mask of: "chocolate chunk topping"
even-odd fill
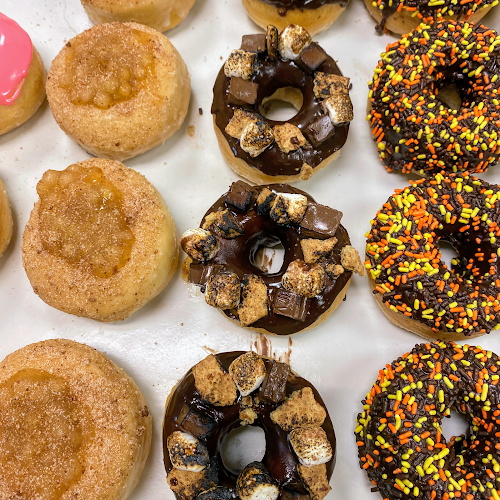
[[[253,104],[256,102],[259,85],[249,80],[245,80],[241,78],[237,77],[232,77],[230,82],[229,91],[228,102],[235,105]]]
[[[213,419],[207,416],[205,416],[193,410],[189,405],[185,404],[181,410],[178,417],[179,427],[199,439],[205,439],[211,432],[215,423]]]
[[[254,191],[252,190],[252,186],[240,180],[232,184],[228,193],[227,193],[225,201],[229,204],[243,211],[247,211],[251,202]]]
[[[306,297],[280,288],[276,293],[273,305],[273,312],[277,314],[301,321],[305,319],[309,305],[309,302]]]
[[[306,129],[305,134],[310,141],[314,147],[317,147],[323,142],[335,134],[335,128],[330,119],[326,114],[310,124]]]
[[[271,367],[267,373],[258,395],[261,400],[276,403],[283,401],[286,395],[285,390],[288,377],[290,370],[290,366],[287,364],[279,362],[273,360]]]
[[[323,49],[316,43],[312,43],[311,45],[301,52],[300,56],[294,62],[304,71],[309,73],[313,72],[327,59],[327,55]]]
[[[323,205],[315,203],[309,203],[305,216],[300,223],[301,235],[306,237],[323,239],[333,237],[338,229],[343,214],[339,211]]]
[[[267,47],[266,40],[266,34],[255,34],[253,35],[245,35],[242,37],[241,50],[248,51],[246,52],[264,53]]]

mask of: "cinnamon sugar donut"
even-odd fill
[[[13,222],[12,215],[7,194],[5,188],[1,179],[0,180],[0,257],[2,256],[8,245],[11,239],[13,232]]]
[[[101,24],[115,21],[124,22],[135,22],[143,24],[162,32],[173,28],[185,19],[195,2],[195,0],[81,0],[83,6],[90,19],[96,24]]]
[[[47,82],[47,96],[55,119],[66,134],[93,155],[115,160],[123,160],[145,152],[164,142],[180,128],[188,110],[190,91],[190,78],[181,56],[166,37],[154,29],[135,23],[112,23],[95,26],[69,41],[52,63]]]
[[[164,289],[174,273],[177,265],[179,242],[177,231],[167,206],[158,192],[142,175],[120,163],[101,159],[92,159],[71,166],[62,172],[50,170],[45,173],[36,187],[40,198],[35,205],[23,235],[23,264],[34,291],[48,304],[64,312],[105,322],[122,320],[140,308]]]
[[[128,497],[138,482],[150,450],[152,430],[152,422],[145,399],[131,377],[103,354],[88,346],[68,340],[56,339],[29,345],[7,356],[0,364],[0,489],[0,499],[21,498],[43,500],[65,499],[92,500],[123,500]]]
[[[243,0],[243,4],[249,16],[256,24],[265,29],[271,24],[282,30],[290,24],[297,24],[303,27],[313,36],[325,30],[340,16],[347,6],[348,0]]]
[[[0,135],[4,134],[26,122],[38,109],[45,98],[45,71],[41,57],[32,43],[29,35],[14,21],[0,12]]]

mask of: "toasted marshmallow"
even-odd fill
[[[172,466],[180,470],[195,472],[199,472],[203,470],[208,466],[210,461],[207,449],[205,445],[189,433],[176,431],[167,438],[167,446],[170,459]]]
[[[249,80],[255,72],[257,62],[255,53],[243,51],[243,50],[238,49],[232,51],[224,66],[224,72],[226,77],[239,77],[245,80]]]
[[[262,119],[255,122],[252,122],[247,125],[243,131],[240,138],[240,147],[252,157],[258,156],[274,142],[274,137],[271,129],[265,120]]]
[[[295,429],[290,433],[289,438],[293,448],[301,464],[309,467],[326,463],[332,458],[332,448],[325,432],[322,427],[304,427],[306,428]]]
[[[221,236],[226,239],[232,239],[244,234],[244,230],[230,210],[219,210],[218,211],[209,213],[206,217],[202,227],[204,229],[212,228],[215,231]]]
[[[282,277],[282,284],[285,289],[307,297],[312,298],[319,294],[323,288],[325,277],[325,272],[322,266],[318,264],[307,264],[303,261],[299,260],[295,260],[289,264],[286,272]]]
[[[350,245],[347,245],[342,248],[341,253],[341,263],[344,268],[351,271],[355,272],[361,276],[365,276],[366,274],[365,268],[358,253],[356,249]]]
[[[248,112],[237,108],[234,112],[233,116],[226,127],[225,132],[233,138],[240,139],[243,132],[248,125],[255,122],[263,118],[261,116],[255,113]]]
[[[223,310],[236,308],[240,300],[241,287],[239,278],[235,273],[225,272],[220,272],[211,276],[207,284],[205,294],[205,299],[206,303],[212,306]]]
[[[266,45],[268,56],[271,61],[276,61],[278,56],[279,34],[278,29],[272,25],[268,25],[266,35]]]
[[[335,94],[340,93],[348,94],[350,89],[350,79],[344,76],[316,71],[314,78],[314,84],[313,91],[315,96],[319,99],[325,99]]]
[[[216,238],[209,231],[199,228],[187,230],[182,236],[181,241],[182,249],[194,260],[204,263],[212,259],[216,256],[219,246]]]
[[[306,196],[300,194],[282,193],[277,193],[272,205],[270,213],[270,217],[278,224],[289,224],[293,223],[298,224],[303,218],[307,209],[308,202]]]
[[[351,100],[348,94],[341,93],[337,93],[323,101],[322,104],[323,109],[327,112],[333,125],[337,126],[338,125],[349,122],[353,120],[353,109]]]
[[[267,188],[264,188],[259,194],[257,198],[257,212],[259,216],[263,216],[268,215],[270,211],[275,198],[276,194]]]
[[[297,25],[291,24],[284,29],[280,35],[279,40],[279,51],[282,58],[286,60],[295,60],[299,56],[301,52],[311,44],[312,40],[311,36],[305,29]]]
[[[250,351],[235,359],[231,364],[229,368],[229,372],[240,392],[242,396],[247,396],[257,389],[262,383],[266,375],[266,371],[265,364],[261,357],[251,351]]]
[[[259,462],[251,462],[240,474],[236,482],[238,496],[239,496],[241,500],[276,500],[280,494],[280,490],[263,464]]]
[[[226,487],[218,486],[205,491],[204,491],[197,496],[195,500],[232,500],[236,498],[236,492],[232,489]]]
[[[242,326],[246,326],[254,323],[258,320],[268,315],[268,298],[267,287],[262,278],[252,274],[248,274],[243,277],[242,283],[241,302],[238,308],[238,317]]]
[[[281,150],[286,153],[297,150],[305,144],[306,140],[301,131],[298,127],[292,124],[288,123],[283,124],[274,126],[272,130],[277,144]]]

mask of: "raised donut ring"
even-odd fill
[[[212,110],[215,130],[221,151],[229,165],[239,175],[255,183],[288,182],[307,179],[331,162],[346,142],[350,122],[353,118],[352,105],[349,96],[350,83],[348,78],[343,77],[336,63],[317,44],[313,43],[309,34],[300,26],[290,25],[279,35],[275,26],[270,26],[266,35],[248,35],[243,37],[241,49],[233,51],[221,70],[215,83]],[[262,107],[271,100],[279,100],[291,103],[297,109],[298,113],[287,121],[275,121],[264,117]]]
[[[340,16],[347,6],[348,0],[243,0],[243,4],[250,18],[258,25],[264,29],[270,24],[275,26],[281,31],[291,24],[297,24],[303,27],[313,36],[325,30]]]
[[[466,174],[452,174],[448,176],[437,174],[432,178],[413,182],[411,186],[395,192],[377,213],[367,239],[366,255],[371,285],[378,303],[389,320],[395,324],[429,339],[461,340],[480,336],[500,327],[500,273],[498,267],[500,248],[499,206],[500,186],[492,185]],[[459,255],[452,263],[451,270],[442,262],[439,247],[439,240],[446,240],[454,246]]]
[[[484,26],[452,21],[437,21],[429,25],[422,24],[408,35],[389,45],[382,55],[369,86],[369,119],[374,139],[377,143],[380,159],[389,171],[400,170],[406,173],[413,172],[423,175],[431,175],[444,170],[450,173],[460,171],[483,172],[498,161],[500,152],[500,138],[498,134],[500,115],[498,68],[500,64],[500,35]],[[458,110],[450,108],[439,99],[439,90],[451,84],[456,84],[462,102]]]
[[[356,251],[350,244],[348,233],[340,223],[342,214],[336,210],[319,204],[303,191],[286,185],[251,186],[239,180],[208,210],[197,229],[186,231],[181,240],[181,245],[188,255],[183,265],[183,279],[201,286],[207,303],[217,308],[230,319],[255,331],[284,335],[307,330],[323,322],[342,302],[352,277],[352,271],[364,274],[364,269]],[[285,250],[283,263],[279,271],[271,273],[264,272],[256,265],[255,255],[260,246],[274,247],[281,242]]]
[[[210,500],[238,498],[246,500],[261,498],[276,500],[281,493],[281,499],[309,500],[313,498],[321,500],[331,488],[328,483],[334,469],[336,441],[332,424],[325,405],[318,392],[310,383],[290,370],[289,366],[250,352],[228,352],[209,356],[189,370],[173,389],[167,401],[163,426],[164,461],[169,485],[178,500]],[[240,472],[227,468],[221,457],[220,449],[230,431],[242,425],[253,425],[263,428],[266,439],[266,451],[262,461],[249,464]]]
[[[152,431],[152,419],[145,399],[133,379],[102,353],[86,345],[63,339],[52,339],[26,346],[7,356],[0,365],[0,499],[21,498],[47,500],[57,498],[87,500],[125,500],[137,485],[150,450]]]
[[[442,342],[419,344],[412,351],[403,355],[380,370],[378,378],[362,403],[364,410],[357,417],[356,434],[360,464],[384,499],[392,500],[411,499],[432,500],[465,499],[469,500],[496,499],[500,497],[498,450],[500,446],[500,392],[498,388],[500,361],[497,355],[479,347]],[[449,416],[452,410],[464,416],[470,426],[467,434],[451,439],[448,443],[442,432],[441,423],[443,418]]]

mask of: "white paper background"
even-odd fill
[[[134,378],[148,400],[155,421],[152,451],[140,482],[130,499],[174,499],[166,482],[162,459],[161,432],[164,402],[176,380],[208,353],[203,346],[219,351],[247,349],[259,341],[258,336],[229,323],[220,313],[189,293],[178,272],[167,289],[149,304],[123,323],[107,325],[68,315],[49,307],[33,293],[21,264],[21,235],[36,198],[36,184],[46,169],[60,170],[89,156],[58,129],[46,101],[37,114],[23,126],[0,138],[0,173],[10,197],[15,221],[14,239],[0,262],[0,358],[29,343],[50,338],[63,337],[86,343],[106,353]],[[213,83],[222,63],[232,49],[238,48],[242,35],[260,31],[247,17],[240,0],[198,0],[187,19],[178,27],[167,34],[184,58],[192,76],[192,95],[189,113],[184,125],[166,144],[125,163],[144,174],[157,188],[168,204],[180,233],[197,225],[205,211],[237,178],[225,163],[219,151],[213,130],[210,109]],[[388,323],[371,296],[366,280],[355,276],[344,302],[330,319],[315,330],[291,337],[291,362],[293,369],[316,385],[327,404],[337,435],[337,462],[327,500],[378,498],[370,493],[371,485],[358,466],[354,433],[354,419],[361,407],[360,402],[376,378],[379,369],[420,342],[419,338]],[[374,23],[360,0],[351,0],[351,4],[333,27],[316,38],[351,79],[355,116],[347,142],[338,160],[309,180],[295,184],[310,193],[319,202],[337,208],[344,213],[343,223],[357,248],[363,251],[370,219],[393,191],[408,184],[408,178],[401,174],[388,174],[379,162],[365,118],[367,83],[382,51],[395,38],[375,35]],[[78,0],[0,0],[0,10],[20,23],[30,34],[48,69],[64,43],[91,25]],[[271,337],[272,351],[281,356],[289,349],[289,337]],[[500,354],[500,333],[495,333],[478,341],[484,347]],[[500,29],[500,7],[483,21],[490,27]],[[486,181],[500,183],[498,166],[482,176]],[[194,138],[187,135],[187,126],[195,126]]]

